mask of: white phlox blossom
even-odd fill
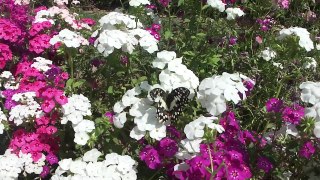
[[[73,29],[77,30],[86,29],[91,30],[91,27],[86,23],[78,20],[78,14],[75,13],[71,14],[70,13],[68,9],[63,6],[61,7],[55,6],[53,6],[46,10],[42,10],[38,11],[33,22],[33,23],[37,23],[41,22],[48,21],[52,24],[55,24],[55,21],[59,20],[58,18],[62,19],[64,21],[70,25]],[[78,2],[77,1],[73,1],[72,3],[75,2],[74,4]]]
[[[62,159],[59,163],[59,165],[51,179],[53,180],[68,179],[97,179],[101,180],[104,179],[109,180],[113,180],[124,179],[133,180],[137,179],[137,172],[136,168],[137,164],[130,156],[126,155],[121,156],[115,153],[111,153],[106,155],[104,161],[98,161],[98,157],[100,157],[102,153],[95,149],[93,149],[85,153],[83,157],[75,160],[70,159]]]
[[[152,53],[158,50],[158,46],[157,45],[158,41],[147,31],[142,28],[142,24],[137,20],[135,16],[128,15],[118,12],[111,12],[99,19],[100,28],[92,34],[92,37],[97,37],[96,41],[95,41],[94,45],[100,53],[102,53],[105,57],[109,55],[116,49],[120,49],[125,52],[132,53],[135,48],[135,46],[139,44],[141,47],[150,53]]]
[[[1,86],[4,87],[6,89],[17,89],[19,88],[19,84],[15,79],[11,72],[9,71],[4,71],[0,74],[0,78]]]
[[[197,97],[203,107],[206,108],[209,113],[214,116],[220,115],[222,113],[226,110],[226,101],[232,101],[236,104],[241,100],[246,98],[246,91],[249,91],[244,85],[242,81],[249,78],[239,73],[231,74],[225,72],[220,76],[215,75],[209,78],[205,78],[199,85],[199,90],[197,94]],[[242,98],[241,98],[239,94],[242,94]]]
[[[41,57],[38,57],[34,58],[35,62],[30,66],[33,67],[40,71],[46,72],[47,70],[51,69],[52,61]]]
[[[200,152],[200,144],[203,140],[200,138],[192,140],[190,140],[186,138],[186,139],[181,140],[180,143],[179,149],[175,156],[179,159],[183,160],[187,159],[191,159],[193,157],[198,153]]]
[[[259,57],[263,58],[265,61],[270,61],[271,59],[275,58],[277,54],[275,54],[277,53],[270,48],[268,46],[266,49],[262,51],[259,55]]]
[[[184,133],[186,134],[187,139],[192,140],[196,139],[201,138],[203,137],[205,132],[204,131],[205,126],[210,127],[208,128],[216,130],[220,133],[224,132],[224,128],[220,125],[216,123],[215,123],[212,121],[219,119],[216,117],[208,117],[200,116],[200,117],[193,121],[187,124],[184,129]]]
[[[34,92],[28,92],[24,93],[19,93],[15,94],[12,96],[12,100],[13,100],[20,104],[15,106],[10,110],[9,115],[9,121],[12,121],[18,126],[24,122],[30,120],[30,118],[40,118],[43,114],[43,112],[40,106],[34,99],[36,97],[36,93]]]
[[[238,17],[244,16],[246,14],[239,8],[228,8],[224,11],[227,13],[227,20],[232,20],[237,18]]]
[[[162,88],[166,91],[170,92],[174,89],[180,87],[184,87],[190,90],[191,95],[193,95],[195,90],[196,90],[199,85],[199,78],[189,69],[183,64],[182,63],[182,57],[178,58],[176,57],[176,53],[171,51],[162,51],[157,53],[157,58],[152,62],[153,66],[153,67],[157,68],[162,69],[162,71],[159,75],[159,79],[160,83],[155,85],[151,89],[158,87]]]
[[[302,90],[301,93],[301,100],[304,102],[309,103],[313,105],[318,104],[316,103],[320,102],[320,82],[316,82],[306,81],[308,82],[304,82],[298,87]]]
[[[21,152],[17,155],[11,152],[12,151],[11,149],[7,149],[4,155],[0,155],[0,175],[1,179],[16,180],[18,179],[20,173],[25,172],[23,173],[32,174],[40,174],[42,171],[45,164],[45,156],[43,153],[40,159],[36,162],[33,162],[33,160],[30,153],[26,154],[25,154]]]
[[[221,12],[224,12],[225,10],[225,8],[226,4],[225,4],[220,0],[209,0],[207,1],[208,5],[209,5],[216,9],[217,9]]]
[[[66,4],[68,4],[68,0],[54,0],[54,4],[55,3],[60,6],[62,6]]]
[[[314,45],[313,42],[310,37],[310,33],[307,30],[307,29],[299,27],[289,27],[291,28],[283,29],[280,32],[279,38],[280,40],[286,37],[291,35],[295,35],[299,37],[299,46],[303,48],[307,51],[312,51],[310,50],[314,49]]]
[[[318,138],[320,138],[320,82],[316,82],[306,81],[308,82],[304,82],[298,87],[302,90],[301,93],[301,97],[300,97],[303,102],[309,103],[313,105],[312,107],[305,108],[305,116],[314,118],[316,122],[315,121],[314,135]]]
[[[307,60],[304,64],[303,62],[303,67],[306,69],[310,69],[314,71],[315,73],[317,65],[317,61],[312,57],[306,57]]]
[[[130,0],[129,3],[130,6],[138,7],[137,6],[150,4],[150,1],[148,0]]]
[[[78,95],[75,94],[68,98],[68,103],[64,104],[62,107],[63,116],[61,122],[61,124],[65,124],[69,121],[72,122],[72,126],[75,132],[75,135],[74,142],[80,145],[85,145],[90,138],[88,134],[88,133],[92,132],[95,128],[94,122],[83,118],[86,116],[90,116],[92,115],[91,110],[91,106],[90,102],[87,97],[83,96],[82,94]]]
[[[76,48],[80,47],[80,45],[89,45],[89,44],[88,40],[87,40],[79,34],[75,32],[71,31],[68,29],[64,29],[60,31],[58,35],[55,35],[51,38],[49,43],[52,45],[54,45],[59,42],[60,42],[64,43],[67,47],[71,47]]]

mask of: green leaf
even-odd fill
[[[79,87],[86,81],[84,79],[80,79],[80,80],[74,83],[73,86],[74,88]]]
[[[195,56],[195,53],[191,51],[186,51],[182,53],[183,55],[194,56]]]
[[[73,79],[69,79],[66,83],[66,88],[71,90],[73,88],[71,88],[73,83]]]
[[[109,94],[113,94],[113,86],[109,86],[107,92]]]
[[[170,38],[171,36],[172,38],[172,32],[168,30],[167,30],[164,35],[164,36],[166,40]]]
[[[184,0],[179,0],[178,3],[178,7],[184,4]]]

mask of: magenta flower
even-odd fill
[[[161,25],[159,24],[152,24],[152,28],[151,26],[152,30],[157,31],[157,32],[161,30]]]
[[[300,149],[299,154],[302,158],[303,157],[307,159],[311,159],[309,158],[314,154],[316,149],[315,148],[312,142],[310,141],[306,142]]]
[[[58,104],[63,105],[67,103],[68,102],[68,98],[64,95],[62,91],[55,91],[54,96],[55,99],[57,103],[60,103]]]
[[[51,165],[56,164],[59,162],[59,161],[56,155],[55,155],[51,153],[49,153],[46,157],[47,162]]]
[[[266,108],[267,112],[273,112],[277,113],[281,111],[283,107],[283,101],[276,98],[270,98],[266,103]]]
[[[50,172],[50,167],[45,165],[45,166],[42,167],[43,169],[41,173],[40,172],[40,177],[43,178],[47,177],[47,176]]]
[[[282,113],[282,118],[284,122],[288,122],[292,124],[298,125],[304,116],[304,109],[303,107],[298,105],[294,105],[294,107],[293,108],[287,107],[285,107]]]
[[[236,44],[237,42],[237,38],[235,37],[230,37],[229,40],[229,45],[232,46]]]
[[[273,166],[271,162],[270,162],[268,158],[264,157],[259,157],[257,161],[257,167],[267,173],[273,168]]]
[[[230,180],[242,180],[247,179],[244,175],[243,177],[243,173],[241,169],[238,165],[234,165],[236,166],[231,166],[227,168],[227,179]]]
[[[161,162],[160,157],[158,152],[154,147],[150,146],[147,146],[143,149],[142,149],[139,155],[141,160],[143,160],[147,165],[150,169],[154,169],[158,168],[161,164]]]
[[[113,123],[113,119],[115,114],[114,113],[114,112],[109,111],[105,113],[105,116],[109,118],[109,122],[112,123]]]
[[[171,1],[172,0],[159,0],[159,2],[162,6],[167,7]]]
[[[290,4],[290,0],[278,0],[278,4],[280,8],[284,9],[288,9]]]
[[[171,139],[166,137],[167,138],[164,138],[160,140],[158,145],[158,149],[161,155],[165,156],[166,157],[171,157],[175,155],[175,154],[178,150],[178,145],[175,141]]]
[[[52,100],[45,100],[41,105],[42,110],[47,113],[51,112],[51,111],[55,106],[55,102]]]

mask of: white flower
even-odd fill
[[[209,5],[216,9],[217,9],[221,12],[223,12],[225,9],[225,5],[227,4],[225,4],[220,0],[209,0],[207,1],[208,5]]]
[[[73,128],[76,133],[79,132],[79,133],[81,132],[85,132],[89,133],[93,131],[95,129],[94,122],[89,120],[83,119],[85,120],[83,120],[79,123],[75,125],[73,125]]]
[[[136,7],[142,5],[150,4],[151,3],[147,0],[130,0],[129,3],[130,6],[132,6]]]
[[[146,132],[144,131],[140,131],[136,125],[131,131],[130,133],[130,137],[134,139],[139,140],[144,137]]]
[[[318,103],[311,107],[307,108],[305,108],[305,116],[308,117],[313,117],[316,121],[320,121],[320,100]]]
[[[176,53],[172,51],[168,51],[164,50],[162,51],[157,53],[157,57],[152,63],[153,67],[161,69],[164,69],[165,65],[171,61],[176,58]]]
[[[236,17],[240,17],[246,14],[239,8],[228,8],[224,11],[227,13],[227,19],[230,20],[236,19]]]
[[[74,32],[69,30],[70,29],[64,29],[60,31],[58,35],[54,35],[50,40],[50,44],[53,45],[54,45],[58,42],[62,42],[63,43],[68,47],[72,47],[77,48],[81,46],[79,45],[89,45],[89,42],[84,38],[80,35]]]
[[[82,159],[84,160],[82,161],[89,162],[94,162],[98,161],[98,159],[101,155],[102,153],[96,149],[95,148],[91,150],[86,152],[84,155]]]
[[[318,138],[320,138],[320,121],[319,121],[315,123],[315,127],[313,133],[314,131],[314,135]]]
[[[309,60],[303,64],[303,67],[306,69],[311,69],[315,72],[316,71],[317,63],[317,62],[314,58],[310,57],[307,57],[305,58]]]
[[[150,131],[150,137],[159,141],[163,138],[166,137],[166,126],[162,124],[163,125],[158,125],[153,129]]]
[[[76,161],[71,161],[70,166],[70,171],[75,174],[83,175],[87,174],[85,172],[85,170],[87,164],[81,160],[74,160]]]
[[[203,137],[204,133],[204,127],[206,126],[212,129],[215,129],[220,133],[224,131],[224,129],[221,125],[213,123],[213,120],[217,120],[218,118],[211,116],[213,117],[208,117],[200,116],[200,117],[186,125],[184,129],[184,132],[189,140],[199,139]]]
[[[236,73],[234,74],[229,74],[224,72],[221,76],[214,76],[210,78],[206,78],[200,83],[198,92],[197,97],[203,107],[207,109],[208,112],[213,115],[216,116],[220,114],[226,110],[226,101],[233,101],[236,105],[241,99],[247,98],[245,93],[247,90],[245,86],[244,86],[242,82],[245,76]],[[242,98],[239,95],[239,93],[242,94]]]
[[[70,169],[70,165],[72,161],[72,159],[70,158],[68,159],[64,159],[60,160],[58,164],[59,164],[59,166],[62,170],[66,171]]]
[[[35,62],[30,66],[36,68],[37,70],[45,72],[51,68],[52,62],[52,61],[41,57],[37,57],[33,59],[37,61]]]
[[[269,61],[274,58],[276,57],[276,52],[272,50],[268,47],[266,49],[261,52],[259,56],[263,58],[264,60]]]
[[[299,27],[291,27],[287,29],[282,29],[280,32],[279,38],[280,40],[290,35],[295,35],[299,37],[299,46],[303,48],[307,51],[310,51],[315,48],[314,47],[313,41],[310,38],[310,34],[307,30],[307,29]]]
[[[113,123],[115,127],[119,128],[123,128],[124,124],[127,120],[126,116],[126,112],[123,112],[119,114],[115,114],[113,118]]]
[[[320,102],[320,82],[316,82],[306,81],[308,82],[304,82],[298,87],[302,90],[301,93],[301,100],[304,102],[310,103],[314,105],[315,104],[319,102]]]
[[[88,134],[85,132],[76,132],[74,136],[75,136],[74,138],[74,142],[78,144],[79,145],[85,145],[90,138]]]

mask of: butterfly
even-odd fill
[[[173,90],[168,94],[162,89],[160,88],[156,88],[150,91],[150,96],[152,100],[157,101],[157,109],[156,114],[157,112],[157,118],[158,118],[160,122],[165,122],[170,120],[176,120],[179,115],[181,114],[182,110],[182,109],[186,104],[188,101],[188,97],[190,93],[190,92],[187,88],[183,87],[179,87]]]

